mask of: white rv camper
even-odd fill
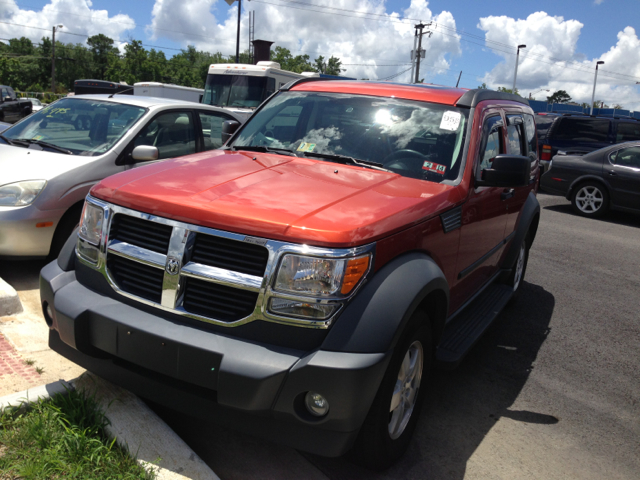
[[[204,90],[202,89],[155,82],[139,82],[134,84],[134,95],[139,96],[147,96],[165,98],[170,98],[178,100],[200,103],[204,92]]]
[[[279,63],[270,61],[260,61],[256,65],[246,64],[214,64],[210,66],[206,82],[202,103],[233,109],[253,109],[257,107],[270,95],[283,85],[297,79],[319,75],[314,72],[294,73],[289,71],[281,70]]]

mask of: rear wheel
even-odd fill
[[[576,187],[572,196],[572,205],[574,210],[580,215],[587,217],[597,218],[605,214],[609,206],[609,196],[608,192],[604,186],[597,182],[585,182]]]
[[[419,416],[426,382],[431,366],[433,354],[430,327],[426,313],[417,310],[412,317],[403,336],[399,341],[372,405],[358,436],[353,452],[355,461],[365,467],[376,470],[383,470],[394,464],[404,453],[408,447]]]

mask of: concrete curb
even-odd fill
[[[25,406],[36,401],[49,398],[57,393],[63,394],[72,389],[81,389],[93,396],[105,412],[110,424],[106,429],[111,438],[117,438],[118,443],[128,449],[141,465],[154,472],[157,480],[221,480],[184,441],[134,394],[87,372],[79,377],[69,382],[63,380],[36,387],[0,398],[0,409]]]
[[[15,289],[1,278],[0,279],[0,317],[21,313],[23,309],[21,302]]]

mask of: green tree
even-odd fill
[[[114,45],[114,41],[110,38],[103,34],[98,34],[88,38],[87,43],[92,56],[92,67],[93,72],[91,76],[96,79],[102,80],[106,79],[105,75],[109,66],[111,57],[119,55],[119,51]]]
[[[571,101],[572,99],[570,95],[564,90],[559,90],[555,92],[552,95],[547,97],[547,102],[550,103],[567,103]]]
[[[271,60],[279,63],[282,69],[298,73],[315,71],[314,67],[311,64],[309,55],[300,55],[293,57],[289,49],[277,46],[271,53]]]
[[[5,56],[0,56],[0,83],[12,86],[17,85],[17,81],[19,76],[20,70],[20,64],[17,59]]]
[[[477,88],[478,89],[487,89],[489,88],[486,83],[483,82],[481,86],[480,84]]]
[[[519,92],[517,88],[515,90],[503,87],[498,87],[497,90],[498,92],[511,93],[513,94],[514,93],[519,96]]]
[[[326,63],[323,56],[319,56],[315,61],[314,70],[319,73],[327,74],[332,75],[340,75],[341,72],[346,70],[341,69],[341,62],[338,58],[331,56]]]

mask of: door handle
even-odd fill
[[[502,193],[501,194],[501,200],[503,201],[513,197],[515,194],[515,189],[511,188],[512,189],[504,189]]]
[[[615,171],[612,170],[607,173],[611,176],[615,176],[617,175]]]

